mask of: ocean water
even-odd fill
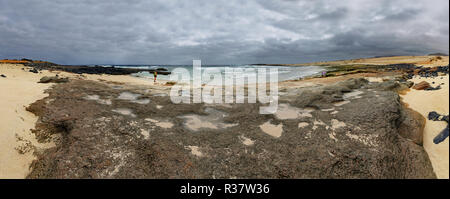
[[[240,81],[235,81],[239,78],[253,77],[257,79],[258,72],[261,68],[266,71],[266,82],[272,82],[277,81],[279,82],[289,80],[295,80],[310,76],[318,75],[327,70],[323,67],[317,66],[304,66],[298,67],[276,66],[270,66],[266,65],[262,66],[258,65],[226,65],[228,66],[220,65],[202,65],[201,71],[203,75],[206,70],[214,70],[220,74],[223,80],[221,81],[225,84],[228,84]],[[193,69],[192,65],[157,65],[159,66],[151,65],[123,65],[119,66],[113,66],[117,67],[136,68],[149,69],[166,68],[167,70],[172,72],[177,68],[182,68],[189,72],[192,81],[192,77]],[[147,72],[142,72],[133,74],[133,76],[152,79],[154,75]],[[194,77],[197,78],[202,78],[201,80],[202,84],[211,83],[211,79],[204,76],[202,77]],[[157,80],[170,80],[169,75],[164,75],[158,74]],[[274,74],[279,78],[275,79],[271,78]],[[272,69],[277,69],[277,71],[270,70]]]

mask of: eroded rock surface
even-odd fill
[[[408,120],[396,92],[401,83],[392,83],[392,88],[386,89],[387,83],[370,83],[363,79],[352,79],[332,85],[298,89],[293,101],[293,92],[288,96],[281,96],[280,101],[282,113],[278,115],[259,115],[259,104],[230,104],[230,106],[197,104],[172,104],[168,96],[142,88],[141,97],[149,100],[146,104],[120,99],[120,95],[131,90],[105,84],[83,80],[73,80],[68,83],[55,85],[49,92],[49,96],[31,105],[28,109],[40,117],[34,133],[44,142],[52,134],[60,134],[61,139],[57,143],[57,147],[41,152],[37,161],[33,162],[30,178],[435,178],[429,159],[422,147],[410,140],[415,140],[399,133],[406,123],[407,128],[419,128],[419,124]],[[209,122],[210,128],[203,127],[195,129],[189,128],[189,119],[185,116],[194,116],[202,122]],[[259,127],[268,122],[277,128],[282,126],[282,132],[272,136]],[[98,103],[98,99],[111,99],[111,104]],[[134,116],[120,113],[119,109],[129,110]],[[172,125],[161,126],[161,121]],[[134,88],[132,92],[137,93],[140,88]]]

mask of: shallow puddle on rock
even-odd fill
[[[212,123],[208,121],[202,121],[198,115],[186,115],[186,116],[179,117],[182,118],[186,120],[185,122],[185,126],[189,129],[195,131],[197,131],[203,128],[216,129],[218,129],[218,127]]]
[[[129,116],[133,117],[137,117],[136,116],[131,109],[125,108],[116,108],[118,109],[113,109],[112,111],[120,114]]]
[[[88,95],[84,97],[83,98],[83,99],[95,101],[98,103],[107,105],[111,105],[112,103],[113,102],[109,99],[100,99],[100,96],[98,95]]]
[[[137,94],[129,92],[122,92],[118,97],[118,99],[127,100],[136,100],[139,96],[140,98],[141,94]]]
[[[267,134],[276,138],[277,138],[281,137],[283,130],[283,124],[281,123],[277,125],[271,124],[271,121],[267,121],[267,122],[259,126],[262,131]]]
[[[211,108],[207,108],[206,107],[205,112],[209,114],[206,116],[197,115],[193,114],[181,116],[178,117],[185,120],[185,126],[189,129],[193,131],[197,131],[201,129],[214,129],[214,130],[227,128],[236,126],[239,124],[232,124],[224,123],[222,118],[226,117],[226,114],[220,111]]]
[[[302,109],[295,107],[291,106],[288,104],[280,104],[278,107],[277,111],[275,114],[276,117],[281,120],[292,119],[296,119],[304,117],[312,117],[311,112],[315,111],[313,110],[315,109]]]
[[[364,93],[364,92],[356,90],[348,93],[343,94],[343,98],[344,100],[355,99],[361,98],[361,96],[360,95]]]
[[[151,101],[148,99],[142,99],[138,100],[132,100],[131,102],[137,103],[140,104],[147,104]]]
[[[99,100],[100,99],[99,95],[88,95],[82,98],[85,98],[83,99],[90,100]]]
[[[155,124],[156,126],[167,129],[170,128],[171,128],[175,125],[171,122],[165,121],[159,121],[154,119],[148,118],[144,120],[149,121]]]
[[[137,94],[129,92],[123,92],[116,98],[118,99],[132,101],[130,102],[141,104],[147,104],[151,101],[148,99],[138,99],[141,95],[142,94]]]
[[[341,106],[345,105],[346,104],[350,103],[350,101],[345,101],[347,100],[343,101],[342,101],[334,103],[333,105],[338,107]]]
[[[157,94],[153,94],[153,96],[162,97],[169,96],[165,93],[155,93]]]

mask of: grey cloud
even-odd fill
[[[94,0],[73,1],[59,0],[24,0],[18,1],[0,0],[0,58],[20,58],[25,57],[48,60],[64,64],[188,64],[194,59],[201,59],[208,64],[273,63],[293,63],[385,55],[426,54],[432,52],[449,53],[449,13],[447,0],[399,0],[395,1],[347,0],[336,1],[298,0],[252,0],[248,1],[230,0],[219,0],[215,1],[201,0],[184,1],[180,0],[169,1],[165,0],[144,1]]]

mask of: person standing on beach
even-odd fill
[[[154,73],[154,83],[156,83],[157,75],[157,71],[154,71],[153,75]]]

